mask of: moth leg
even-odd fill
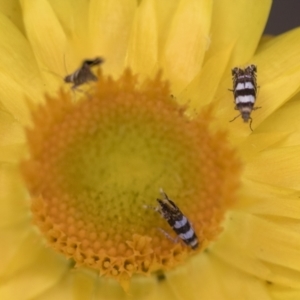
[[[252,119],[253,118],[249,117],[250,121],[249,128],[250,126],[251,131],[253,131],[251,124],[252,126]]]
[[[152,206],[147,204],[143,204],[143,208],[147,209],[151,209],[155,211],[160,212],[160,210],[158,206]]]
[[[228,122],[232,122],[240,116],[242,115],[240,114],[238,115]]]
[[[171,235],[161,228],[158,227],[157,229],[163,234],[170,240],[174,243],[178,243],[180,241],[180,237],[178,236],[175,238],[174,239]]]

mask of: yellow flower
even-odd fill
[[[270,1],[203,1],[195,0],[167,1],[143,0],[71,1],[21,0],[21,7],[16,0],[1,6],[0,57],[1,61],[0,118],[1,196],[0,222],[1,252],[0,275],[0,299],[218,299],[300,299],[299,164],[300,30],[296,29],[281,36],[258,43],[270,8]],[[258,104],[261,108],[252,112],[254,132],[239,119],[229,123],[235,115],[232,93],[227,90],[232,86],[230,68],[250,64],[258,65]],[[195,251],[182,242],[173,242],[167,236],[176,237],[168,223],[148,206],[156,206],[159,188],[163,188],[191,221],[199,240],[199,247]],[[63,81],[64,76],[78,68],[83,59],[98,57],[106,59],[100,70],[92,69],[99,78],[97,83],[84,85],[73,91]],[[237,180],[241,184],[236,198]],[[227,131],[227,139],[220,129]],[[226,220],[221,223],[227,209]],[[241,175],[239,160],[243,166]]]

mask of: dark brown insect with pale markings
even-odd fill
[[[236,67],[232,69],[233,83],[233,87],[232,91],[234,95],[235,110],[239,110],[240,114],[230,121],[231,122],[240,116],[241,116],[245,123],[250,119],[250,129],[253,131],[251,126],[252,122],[251,112],[261,107],[254,107],[256,99],[257,93],[257,88],[256,75],[257,69],[256,65],[252,64],[243,69]]]
[[[74,90],[75,89],[79,86],[85,83],[92,81],[97,81],[97,76],[92,73],[91,68],[97,65],[103,64],[104,60],[100,57],[96,57],[95,59],[91,59],[91,60],[88,59],[83,61],[82,66],[74,72],[68,75],[63,80],[67,83],[73,83],[72,89]]]
[[[190,222],[184,215],[173,201],[169,199],[166,193],[161,189],[160,191],[164,199],[157,199],[159,206],[155,210],[159,212],[162,216],[169,224],[178,236],[185,244],[189,246],[193,249],[197,249],[199,245],[198,239],[194,230]]]

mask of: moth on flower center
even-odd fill
[[[254,107],[257,93],[257,84],[256,77],[257,69],[256,65],[251,64],[245,68],[240,68],[236,67],[232,69],[233,83],[233,87],[232,91],[234,95],[235,110],[239,110],[240,114],[230,121],[231,122],[240,116],[247,123],[250,119],[250,128],[253,132],[251,125],[252,123],[251,112],[261,107]]]
[[[169,224],[178,236],[175,242],[180,238],[185,244],[189,246],[193,249],[197,249],[199,245],[198,239],[192,226],[190,222],[187,217],[183,214],[179,208],[172,200],[168,198],[167,194],[160,188],[160,192],[163,198],[164,199],[157,199],[159,206],[155,207],[154,210],[159,212],[161,215]],[[169,234],[161,229],[161,230],[166,236],[172,240],[174,240]]]

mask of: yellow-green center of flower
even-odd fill
[[[169,269],[186,259],[187,255],[202,250],[219,234],[224,213],[235,199],[235,193],[238,183],[239,165],[233,151],[229,149],[224,133],[210,131],[211,114],[207,111],[200,113],[197,118],[191,120],[185,115],[184,111],[171,96],[167,85],[158,78],[140,85],[128,70],[120,79],[116,80],[99,75],[99,82],[86,93],[83,93],[79,101],[75,101],[72,93],[60,92],[56,99],[46,97],[46,104],[32,112],[33,128],[27,130],[30,158],[21,165],[26,182],[32,197],[32,209],[35,222],[52,247],[66,256],[75,260],[76,264],[90,267],[99,271],[101,275],[113,277],[123,282],[127,280],[135,273],[147,273]],[[176,234],[168,223],[158,212],[150,208],[156,206],[160,187],[165,191],[191,223],[199,240],[198,250],[193,250],[180,240],[174,241]]]

